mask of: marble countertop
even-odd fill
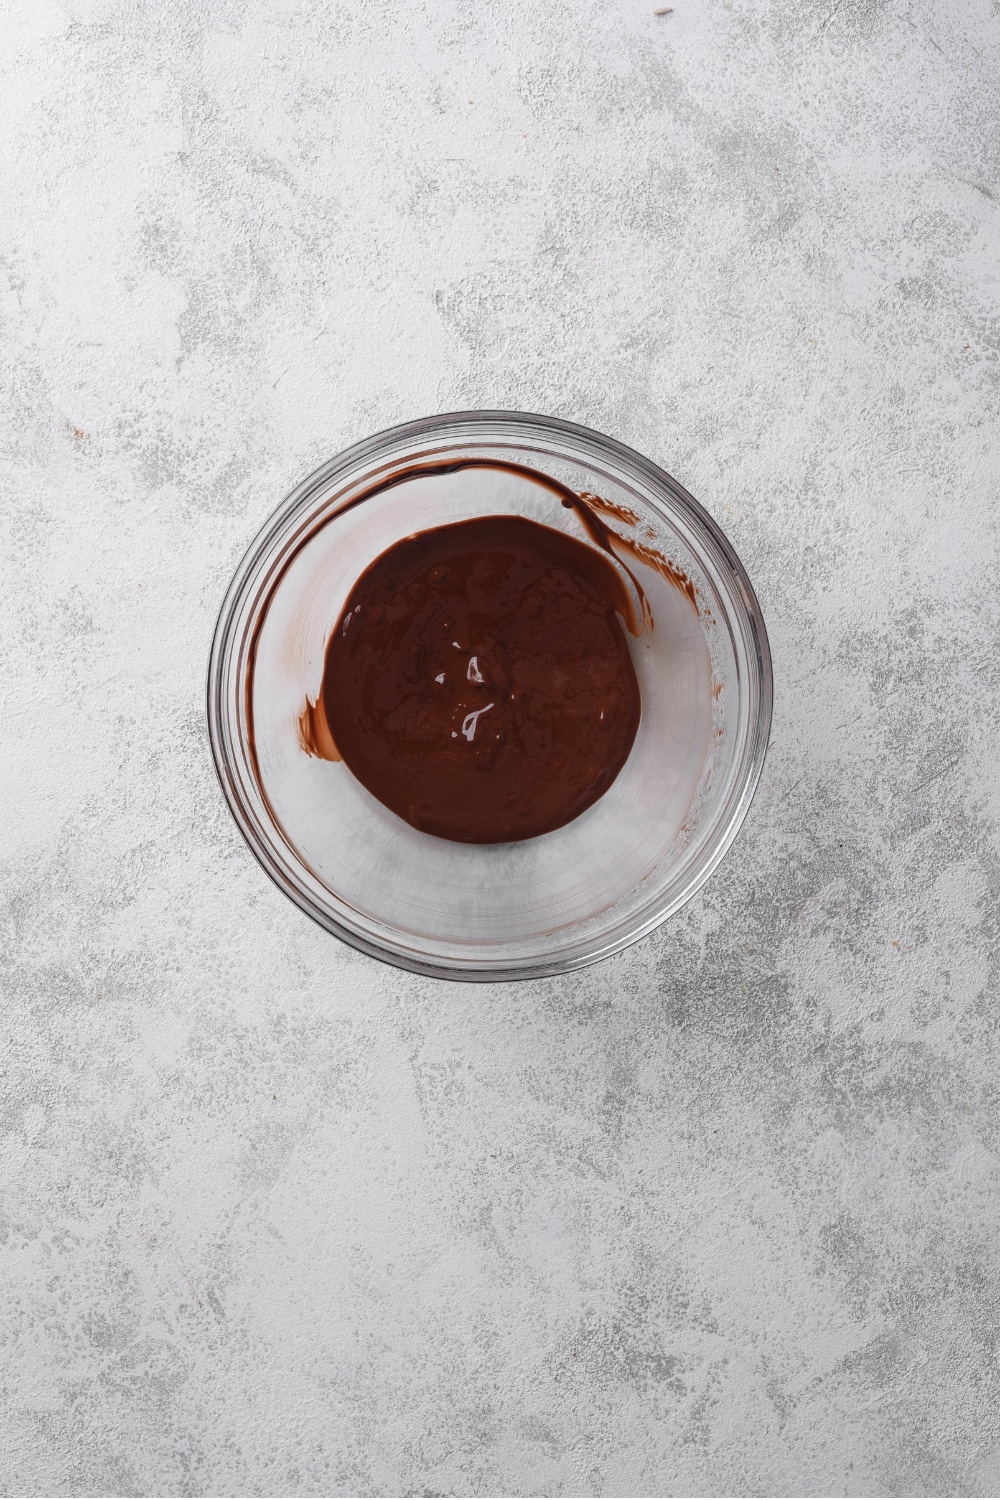
[[[350,0],[14,0],[5,18],[1,120],[2,865],[1,1490],[28,1495],[996,1494],[1000,1479],[1000,1178],[997,293],[1000,19],[978,0],[919,7],[906,0],[677,0],[669,16],[649,4]],[[207,749],[204,672],[217,610],[237,559],[280,498],[317,463],[374,430],[434,411],[491,406],[551,413],[607,431],[668,468],[723,524],[754,578],[770,629],[777,687],[772,745],[754,810],[726,863],[680,915],[622,956],[566,979],[493,987],[435,982],[386,968],[336,943],[283,898],[256,866],[224,806]]]

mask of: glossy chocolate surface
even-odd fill
[[[471,519],[421,532],[394,545],[372,563],[352,589],[327,648],[321,698],[302,724],[311,752],[342,758],[359,781],[389,809],[423,832],[470,844],[525,840],[560,827],[587,809],[611,786],[631,750],[640,719],[640,696],[623,621],[633,622],[636,611],[622,574],[610,556],[564,533],[513,514]]]

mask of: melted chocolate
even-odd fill
[[[622,620],[638,631],[627,586],[614,563],[592,547],[557,530],[512,514],[461,521],[413,535],[385,551],[356,582],[328,644],[320,699],[302,714],[303,744],[315,754],[339,756],[371,794],[414,827],[446,839],[477,844],[516,841],[546,833],[576,818],[611,786],[631,750],[640,719],[640,695]]]

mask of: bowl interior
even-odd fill
[[[608,456],[574,435],[481,418],[477,427],[449,418],[402,441],[391,433],[329,467],[289,500],[246,559],[218,664],[218,715],[227,790],[253,847],[288,893],[332,930],[389,960],[438,973],[498,978],[573,966],[619,948],[659,920],[701,881],[730,838],[752,764],[748,756],[761,708],[759,663],[748,648],[748,603],[706,517],[675,499],[666,476],[614,444]],[[412,467],[489,460],[526,466],[596,500],[619,553],[645,596],[653,623],[629,643],[640,686],[643,717],[631,755],[609,791],[574,822],[541,837],[505,845],[464,845],[419,833],[368,794],[343,763],[320,759],[305,751],[298,726],[304,705],[318,697],[327,642],[355,580],[388,546],[417,531],[478,515],[518,514],[587,540],[580,517],[528,474],[490,467],[453,467],[451,472],[417,473],[379,490],[378,482]]]

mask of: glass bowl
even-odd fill
[[[747,813],[764,761],[771,719],[772,675],[766,629],[748,576],[720,528],[680,485],[634,450],[584,427],[542,416],[484,411],[433,416],[376,434],[329,461],[296,488],[267,522],[238,567],[218,617],[209,670],[208,720],[215,765],[231,811],[260,865],[299,907],[342,940],[386,962],[440,978],[497,981],[561,974],[605,958],[649,933],[693,895],[724,856]],[[353,583],[374,559],[404,535],[477,515],[514,513],[587,539],[579,511],[561,504],[552,486],[519,472],[524,467],[581,497],[612,534],[612,547],[645,596],[652,623],[629,643],[641,690],[642,717],[631,755],[608,792],[573,822],[536,838],[499,845],[462,844],[421,833],[376,801],[343,764],[309,755],[299,730],[305,704],[319,697],[326,644]]]

